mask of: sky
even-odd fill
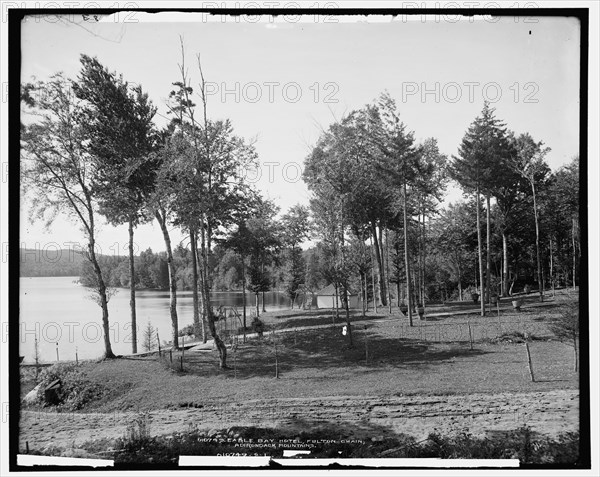
[[[89,22],[75,15],[65,18],[29,18],[22,24],[22,81],[45,79],[59,70],[71,77],[78,76],[80,54],[96,56],[102,64],[132,83],[141,84],[158,108],[157,123],[162,126],[168,121],[165,103],[173,82],[178,80],[181,57],[180,36],[185,42],[185,65],[194,85],[198,84],[197,54],[201,61],[208,88],[208,115],[214,119],[230,118],[238,135],[254,140],[262,167],[247,172],[247,177],[284,212],[296,203],[308,204],[310,193],[300,178],[303,162],[322,130],[346,114],[375,100],[386,89],[396,100],[403,121],[418,141],[431,137],[437,138],[440,150],[450,157],[454,154],[467,128],[480,112],[486,99],[496,108],[496,115],[517,133],[527,132],[552,149],[546,158],[553,171],[569,162],[579,151],[579,24],[575,18],[482,18],[477,20],[437,17],[395,17],[360,17],[351,19],[314,17],[280,19],[216,17],[210,18],[202,14],[121,14]],[[27,199],[21,199],[21,246],[29,248],[50,248],[85,239],[78,226],[59,216],[49,230],[27,221]],[[102,253],[127,254],[127,227],[102,226],[98,238]],[[138,251],[150,247],[155,251],[165,250],[158,224],[140,226],[135,234]],[[457,188],[450,188],[447,201],[459,200],[461,195]],[[184,238],[173,229],[175,245]]]

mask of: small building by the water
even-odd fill
[[[328,308],[332,309],[335,308],[336,296],[336,290],[334,285],[330,284],[315,293],[318,309]],[[359,307],[359,296],[351,291],[349,289],[348,294],[349,301],[348,304],[351,309]],[[342,294],[342,290],[338,289],[338,307],[343,309]]]

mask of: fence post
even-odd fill
[[[35,372],[36,382],[37,382],[39,374],[39,344],[37,338],[37,332],[35,335],[35,341],[34,345],[35,353]]]
[[[525,342],[525,346],[527,355],[528,362],[528,366],[531,379],[532,382],[535,382],[534,372],[533,371],[531,357],[528,342]]]
[[[469,339],[470,346],[470,350],[473,350],[473,339],[471,325],[470,321],[468,321]]]
[[[161,357],[161,347],[159,337],[158,331],[156,334],[157,338],[158,348],[159,353],[159,357]]]
[[[170,349],[169,352],[170,363],[174,362],[173,361],[172,356],[172,349]]]
[[[236,358],[237,344],[236,344],[233,349],[234,361],[234,377],[236,380],[237,376],[237,373]]]
[[[333,309],[332,312],[332,324],[334,328],[335,326],[335,309]]]
[[[58,343],[56,343],[56,361],[59,362],[59,352]]]
[[[368,336],[366,324],[364,328],[365,338],[365,361],[367,365],[368,363]]]
[[[75,355],[76,361],[76,362],[77,367],[79,363],[78,362],[78,348],[76,347]]]
[[[272,333],[272,339],[274,344],[275,356],[275,376],[278,380],[279,377],[278,364],[278,358],[277,345],[275,333],[275,330],[273,330]]]

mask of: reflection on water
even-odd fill
[[[100,307],[89,298],[91,292],[75,283],[78,277],[22,277],[20,281],[20,315],[19,319],[20,333],[19,354],[25,357],[24,362],[34,362],[35,336],[39,341],[39,354],[42,362],[56,361],[57,343],[59,360],[74,360],[76,351],[80,359],[96,358],[102,356],[104,350]],[[149,321],[157,329],[161,342],[171,340],[171,324],[169,312],[169,293],[162,291],[141,290],[136,293],[138,351],[142,351],[143,332]],[[114,354],[126,354],[131,352],[131,327],[128,289],[119,289],[109,302],[110,337]],[[193,303],[191,290],[177,293],[178,324],[180,329],[193,322]],[[222,305],[242,308],[242,294],[238,292],[216,292],[211,294],[211,305],[216,306]],[[291,302],[281,293],[269,292],[264,294],[266,311],[289,308]],[[249,317],[255,304],[254,294],[246,293]]]

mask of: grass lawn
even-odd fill
[[[543,307],[525,307],[520,314],[508,309],[482,318],[476,314],[434,317],[421,321],[417,318],[413,327],[408,326],[407,319],[399,314],[372,314],[364,321],[360,312],[354,313],[353,340],[353,347],[341,331],[343,323],[331,324],[331,310],[300,311],[296,310],[262,315],[270,329],[279,329],[277,333],[266,332],[263,338],[254,337],[228,350],[228,370],[219,370],[217,350],[185,351],[183,373],[179,368],[181,352],[175,352],[171,364],[168,353],[160,359],[154,356],[81,363],[80,368],[89,380],[106,388],[103,397],[86,405],[84,411],[148,410],[180,407],[184,404],[210,401],[339,396],[374,396],[424,394],[455,394],[544,391],[555,389],[578,389],[578,374],[573,371],[573,348],[553,339],[545,324],[559,313],[554,302]],[[523,333],[534,338],[529,343],[536,380],[531,382],[527,366],[527,357],[524,344],[493,339],[513,332]],[[23,376],[22,391],[26,392],[34,386],[31,367]],[[474,343],[470,349],[469,322]],[[537,297],[530,297],[530,304],[537,303]],[[317,328],[299,328],[313,325],[322,325]]]
[[[84,410],[89,411],[147,410],[179,407],[184,404],[223,400],[227,401],[304,397],[347,396],[374,396],[424,394],[453,394],[543,391],[578,387],[578,374],[573,371],[573,349],[553,339],[544,324],[558,312],[555,308],[526,309],[520,313],[509,312],[483,318],[475,315],[446,317],[435,321],[416,321],[414,327],[408,327],[403,319],[394,316],[366,322],[353,326],[353,346],[349,347],[348,336],[342,336],[341,325],[266,334],[262,339],[252,338],[233,349],[228,348],[228,370],[218,369],[218,356],[215,350],[184,352],[184,372],[179,370],[181,352],[174,353],[172,365],[167,357],[127,358],[80,365],[88,379],[105,387],[105,395],[98,401],[89,403]],[[529,342],[536,381],[531,382],[527,366],[527,358],[524,343],[494,342],[491,337],[535,327],[535,340]],[[475,342],[471,351],[466,322],[471,322]],[[462,339],[457,341],[444,339],[453,333],[457,337],[458,328]],[[290,314],[285,315],[288,320],[300,319]],[[279,378],[275,377],[275,354]]]
[[[293,309],[261,313],[260,318],[266,325],[268,329],[277,329],[296,328],[310,326],[321,326],[337,324],[342,325],[346,322],[345,310],[340,309],[337,318],[335,311],[331,309],[318,309],[304,310],[297,308]],[[452,315],[456,319],[462,319],[466,316],[480,317],[479,304],[469,301],[426,304],[426,315],[432,315],[428,321],[436,321],[441,320],[436,315]],[[570,300],[578,300],[578,293],[570,290],[557,291],[556,296],[546,295],[544,303],[540,303],[538,294],[519,295],[515,297],[523,301],[523,313],[531,312],[539,307],[550,308]],[[390,317],[389,308],[379,306],[376,314],[371,305],[363,317],[362,309],[350,310],[350,322],[380,320]],[[509,315],[518,318],[519,314],[513,313],[511,298],[500,298],[500,306],[501,315]],[[403,316],[394,302],[392,306],[392,315],[408,325],[408,318]],[[253,309],[248,309],[247,325],[249,326],[251,321],[250,315]],[[488,318],[496,317],[496,308],[493,308]],[[418,315],[414,312],[413,319],[415,323],[419,321]]]
[[[530,382],[526,353],[523,344],[480,344],[472,351],[466,346],[454,346],[446,344],[420,344],[375,337],[371,339],[374,355],[369,364],[364,363],[364,350],[359,339],[356,348],[335,350],[336,338],[306,331],[298,336],[298,346],[294,346],[286,339],[279,352],[279,379],[275,378],[274,352],[268,344],[248,343],[237,352],[236,370],[221,371],[215,366],[216,352],[187,356],[184,366],[186,373],[175,373],[163,363],[153,360],[120,360],[87,366],[86,372],[88,379],[108,385],[107,394],[100,401],[90,404],[86,409],[106,412],[121,410],[145,410],[179,407],[183,404],[203,402],[207,400],[241,400],[304,397],[343,396],[379,396],[403,394],[429,394],[529,392],[578,387],[578,375],[572,371],[572,350],[559,342],[533,342],[530,347],[537,382]]]

